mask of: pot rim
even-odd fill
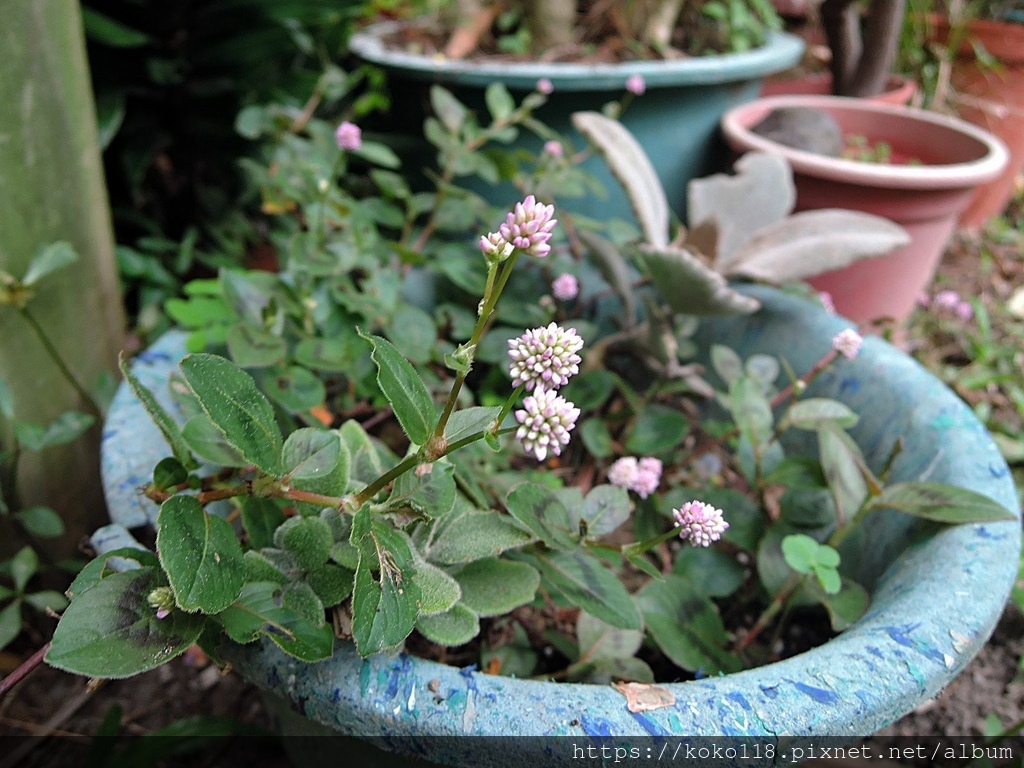
[[[609,686],[518,680],[458,668],[401,654],[360,659],[351,643],[337,643],[333,658],[309,665],[287,656],[270,642],[226,647],[226,655],[242,675],[264,689],[291,699],[302,714],[354,736],[424,739],[425,750],[436,736],[495,735],[595,737],[613,735],[868,735],[935,694],[981,649],[996,624],[1017,571],[1021,541],[1019,521],[949,527],[908,547],[880,578],[869,613],[831,641],[786,660],[725,676],[662,685],[675,695],[674,707],[630,714],[623,696]],[[884,401],[897,400],[878,419],[883,431],[897,412],[937,454],[915,460],[915,472],[938,472],[937,477],[991,496],[1019,513],[1019,500],[1009,471],[990,435],[959,398],[913,360],[876,337],[868,337],[857,359],[820,378],[839,399],[856,398],[860,381],[888,380]],[[113,520],[128,527],[141,501],[136,490],[169,449],[123,382],[105,424],[103,446],[104,487]],[[848,322],[801,299],[764,286],[743,286],[743,291],[761,300],[767,315],[725,319],[719,343],[748,338],[770,355],[799,346],[815,356]],[[164,335],[132,368],[147,387],[163,380],[184,353],[184,333]],[[503,751],[504,767],[515,761],[500,743],[481,747]],[[171,401],[166,386],[154,392],[166,406]],[[877,392],[860,395],[868,403],[878,401]],[[887,455],[892,442],[874,448]],[[786,335],[779,333],[781,323],[790,324]],[[870,412],[862,410],[862,422],[870,421]],[[884,541],[885,528],[874,528]]]
[[[624,89],[627,78],[632,75],[642,76],[648,89],[684,85],[707,85],[749,80],[787,69],[798,62],[804,50],[804,42],[798,37],[789,33],[771,32],[765,45],[750,51],[672,60],[641,61],[612,64],[583,64],[568,62],[486,62],[448,59],[441,55],[433,56],[390,50],[383,45],[382,36],[415,23],[406,21],[386,21],[372,24],[354,33],[349,40],[349,49],[364,60],[390,69],[400,69],[416,79],[431,81],[439,79],[461,85],[486,86],[497,81],[514,90],[533,90],[540,79],[548,78],[556,90],[578,91]]]
[[[806,95],[781,95],[762,98],[733,108],[723,115],[720,125],[729,144],[738,151],[758,150],[782,155],[797,173],[820,178],[841,180],[852,184],[893,189],[944,190],[972,187],[996,178],[1009,160],[1009,151],[1003,142],[991,133],[960,119],[916,108],[847,97]],[[789,147],[752,132],[749,126],[755,118],[776,108],[808,107],[833,112],[861,112],[876,115],[879,119],[904,122],[908,128],[916,124],[962,134],[977,142],[983,153],[977,160],[947,164],[914,166],[874,163],[831,157]]]

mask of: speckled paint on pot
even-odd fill
[[[511,679],[426,661],[404,654],[360,659],[351,644],[338,642],[334,658],[309,666],[291,659],[269,643],[228,649],[236,670],[269,693],[288,699],[295,711],[342,734],[373,738],[375,742],[443,762],[466,761],[476,765],[539,765],[538,755],[490,740],[441,739],[437,736],[490,735],[564,735],[593,740],[603,737],[729,735],[865,735],[883,727],[932,696],[961,670],[988,638],[1000,614],[1017,569],[1020,546],[1019,522],[946,527],[908,542],[909,517],[878,512],[866,520],[867,534],[843,553],[868,580],[878,576],[870,611],[849,630],[822,646],[785,661],[731,675],[666,685],[675,695],[675,705],[643,713],[629,713],[625,698],[611,687]],[[856,361],[841,362],[817,380],[810,392],[843,400],[862,416],[852,433],[873,466],[884,460],[897,436],[904,436],[906,447],[894,465],[892,479],[925,479],[948,482],[984,493],[1015,511],[1020,506],[1007,468],[991,438],[967,407],[947,388],[901,352],[875,338],[867,338]],[[762,311],[752,316],[705,321],[697,337],[702,346],[725,342],[744,356],[759,352],[786,357],[795,371],[805,370],[829,348],[832,336],[849,323],[802,300],[767,288],[744,288],[765,303]],[[121,388],[107,423],[103,453],[107,496],[115,523],[132,526],[156,513],[136,491],[167,448],[137,402]],[[143,356],[136,369],[146,382],[166,389],[167,374],[184,351],[182,335],[167,335]]]

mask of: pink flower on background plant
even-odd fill
[[[936,308],[942,310],[955,311],[956,307],[961,301],[960,295],[956,291],[950,290],[943,290],[936,294],[932,301],[932,305]]]
[[[930,297],[927,292],[921,291],[916,295],[915,301],[918,306],[922,308],[927,308],[931,301]]]
[[[547,389],[554,390],[566,384],[570,376],[578,373],[581,357],[578,353],[584,343],[574,329],[565,329],[553,322],[547,326],[528,330],[519,337],[509,340],[510,373],[514,387],[525,386],[527,391]]]
[[[663,466],[661,460],[651,457],[638,458],[634,457],[622,457],[612,464],[608,471],[608,480],[611,484],[634,492],[644,499],[656,491],[660,482]]]
[[[552,283],[551,288],[553,296],[560,301],[569,301],[574,299],[578,296],[579,290],[579,286],[577,278],[571,274],[567,273],[563,273],[556,278]]]
[[[850,360],[854,359],[859,352],[863,339],[853,328],[848,328],[835,335],[832,341],[832,347],[834,350]]]
[[[550,79],[546,78],[540,78],[536,84],[536,90],[543,95],[550,95],[554,90],[554,86]]]
[[[673,516],[681,529],[679,534],[681,539],[688,540],[692,546],[708,547],[713,542],[719,540],[729,525],[724,519],[722,510],[716,508],[697,499],[684,504],[680,509],[673,509]]]
[[[361,146],[362,142],[361,135],[361,129],[356,125],[350,122],[344,121],[338,126],[335,132],[335,139],[337,144],[340,149],[350,151],[358,150]]]
[[[569,432],[573,429],[581,410],[552,390],[543,390],[538,388],[533,395],[524,398],[523,409],[515,411],[515,416],[520,425],[515,436],[522,444],[525,451],[534,454],[538,461],[544,461],[550,451],[552,455],[559,456],[563,446],[569,443]]]
[[[646,90],[646,83],[642,75],[636,74],[628,76],[626,83],[626,90],[633,94],[638,96],[643,94]]]
[[[527,253],[542,258],[547,256],[550,252],[549,240],[557,220],[553,218],[554,206],[538,202],[534,195],[529,195],[521,202],[516,204],[514,210],[508,213],[505,222],[500,225],[499,232],[503,239]]]
[[[549,140],[544,144],[543,149],[544,152],[552,157],[559,158],[563,157],[564,151],[562,144],[555,140]]]
[[[832,296],[829,292],[822,291],[818,295],[819,300],[826,311],[835,314],[836,309]]]
[[[967,301],[960,301],[954,309],[954,312],[959,319],[965,322],[969,321],[973,318],[974,314],[973,306]]]

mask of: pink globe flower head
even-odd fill
[[[638,461],[636,457],[621,457],[612,464],[608,471],[607,476],[608,480],[612,485],[629,490],[633,488],[636,482],[639,470]]]
[[[350,151],[358,150],[361,146],[362,142],[361,135],[361,129],[356,125],[350,122],[344,121],[338,126],[335,132],[335,139],[337,144],[340,149]]]
[[[556,278],[552,283],[551,288],[553,296],[560,301],[570,301],[576,298],[579,292],[579,284],[577,278],[571,274],[567,273],[563,273]]]
[[[547,326],[528,330],[519,337],[509,340],[510,373],[514,387],[523,386],[528,390],[555,390],[568,383],[569,377],[578,373],[581,358],[578,353],[585,341],[572,329],[565,329],[553,322]]]
[[[544,153],[556,158],[562,158],[564,155],[564,150],[563,145],[558,141],[554,140],[550,140],[544,143],[543,149]]]
[[[627,91],[638,96],[646,92],[646,83],[644,77],[638,74],[633,74],[628,77],[625,86]]]
[[[931,303],[931,299],[928,293],[924,291],[920,291],[915,298],[915,302],[919,307],[923,308],[927,308]]]
[[[651,457],[640,458],[638,465],[638,470],[636,479],[632,489],[643,499],[645,499],[656,491],[660,483],[663,467],[661,460]]]
[[[500,225],[499,232],[504,239],[530,255],[543,258],[550,253],[549,241],[557,221],[553,218],[554,206],[538,202],[534,195],[529,195],[521,202],[516,204],[513,210],[507,216],[505,222]]]
[[[973,318],[974,314],[973,306],[967,301],[961,301],[955,306],[954,313],[958,319],[965,322],[969,321]]]
[[[716,508],[697,499],[684,504],[680,509],[673,509],[673,516],[681,529],[679,534],[681,539],[689,541],[692,546],[708,547],[713,542],[719,540],[729,525],[724,519],[722,510]]]
[[[863,339],[854,329],[848,328],[835,335],[832,341],[832,349],[850,360],[854,359],[859,352]]]
[[[524,398],[523,409],[515,411],[515,417],[520,424],[516,436],[527,453],[532,453],[538,461],[544,461],[549,452],[555,456],[560,455],[563,446],[569,443],[569,432],[573,429],[580,414],[580,409],[553,390],[537,389],[533,395]]]
[[[544,95],[550,95],[554,90],[554,86],[550,79],[546,78],[542,78],[537,81],[536,86],[536,91]]]
[[[941,310],[954,311],[961,301],[961,297],[956,291],[950,290],[943,290],[936,294],[932,302],[934,307]]]

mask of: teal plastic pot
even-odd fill
[[[624,696],[611,687],[511,679],[427,661],[402,653],[361,660],[350,643],[338,642],[333,658],[310,666],[291,660],[269,643],[227,648],[236,671],[272,696],[309,733],[319,723],[342,735],[362,737],[444,763],[505,766],[539,766],[552,760],[529,749],[544,746],[544,740],[506,741],[439,737],[484,736],[568,736],[580,744],[610,738],[715,735],[778,737],[786,734],[863,736],[880,729],[925,701],[956,676],[987,640],[1002,610],[1017,569],[1020,546],[1019,522],[925,528],[894,512],[869,516],[861,539],[844,556],[876,584],[868,613],[847,631],[823,645],[784,661],[732,675],[664,685],[676,698],[672,706],[641,713],[629,712]],[[877,338],[868,338],[855,361],[841,361],[813,383],[811,393],[840,399],[861,415],[852,435],[876,470],[900,436],[906,445],[893,467],[892,481],[926,478],[973,489],[1019,511],[1017,494],[1007,466],[988,433],[962,401],[914,361]],[[784,357],[795,371],[805,371],[829,349],[832,337],[849,323],[801,299],[766,288],[748,288],[765,306],[752,316],[704,321],[697,340],[706,350],[711,343],[727,343],[745,357],[759,352]],[[136,400],[122,386],[107,422],[103,454],[106,492],[114,520],[130,527],[153,517],[157,509],[136,492],[168,450]],[[167,377],[184,351],[182,335],[168,335],[135,363],[136,372],[165,398]]]
[[[604,104],[621,99],[630,75],[643,76],[647,91],[634,99],[621,119],[652,159],[673,210],[684,220],[687,182],[728,168],[727,151],[718,136],[718,120],[729,108],[757,98],[763,78],[797,64],[805,46],[797,36],[774,32],[764,46],[748,52],[695,57],[665,61],[641,61],[618,64],[585,64],[558,62],[497,62],[454,60],[390,50],[382,41],[400,27],[402,22],[382,22],[354,34],[349,41],[352,53],[387,70],[392,98],[393,130],[400,132],[419,131],[428,112],[427,84],[440,84],[477,111],[482,122],[488,118],[482,93],[488,84],[501,81],[519,101],[545,77],[554,87],[547,104],[536,113],[538,118],[557,133],[568,136],[578,149],[587,146],[583,138],[572,128],[570,115],[578,110],[600,110]],[[582,166],[603,184],[608,197],[589,196],[560,200],[560,207],[603,220],[612,217],[634,220],[625,196],[600,159],[592,158]],[[522,197],[511,185],[485,185],[464,177],[457,180],[503,209]],[[538,152],[543,142],[524,130],[515,145]]]

